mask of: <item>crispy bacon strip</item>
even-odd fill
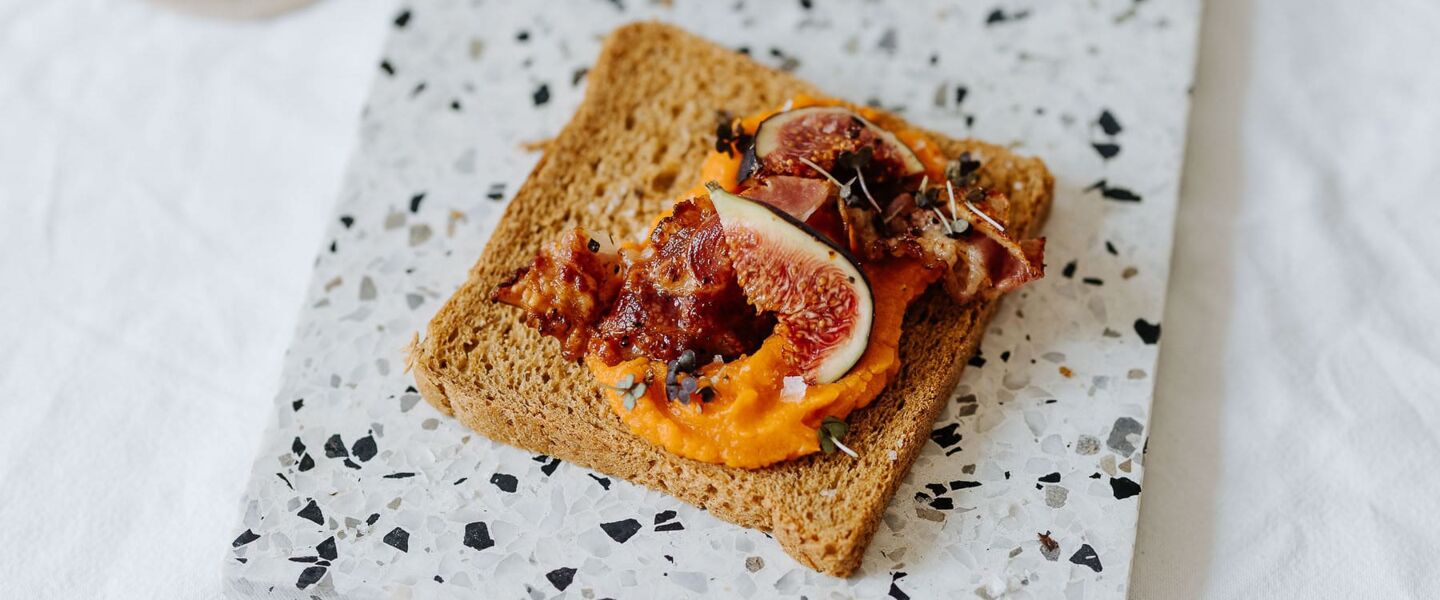
[[[957,303],[963,304],[978,300],[991,300],[1043,275],[1044,238],[1017,241],[975,211],[981,212],[1003,225],[1008,217],[1008,198],[999,192],[989,191],[970,209],[962,200],[955,203],[955,217],[963,221],[964,232],[954,236],[949,233],[957,227],[950,215],[948,198],[935,210],[919,209],[910,198],[908,212],[894,211],[885,227],[887,233],[882,235],[873,227],[856,227],[864,236],[862,253],[870,259],[888,256],[917,258],[924,261],[928,268],[943,269],[942,286]],[[941,219],[951,219],[948,229]]]
[[[774,318],[758,315],[740,290],[727,255],[718,216],[706,199],[678,203],[671,215],[660,221],[644,246],[610,252],[580,228],[541,248],[529,266],[519,269],[496,288],[491,299],[521,308],[525,324],[560,341],[563,356],[572,361],[592,352],[610,365],[638,356],[670,361],[689,349],[704,357],[720,354],[728,358],[753,350],[773,328]]]
[[[760,184],[749,187],[739,194],[744,197],[768,204],[783,211],[801,221],[806,221],[828,199],[836,188],[829,180],[777,175],[765,177]]]
[[[525,324],[560,341],[563,355],[570,361],[584,356],[594,326],[605,314],[620,288],[620,259],[615,253],[600,253],[601,243],[582,229],[577,228],[541,248],[529,266],[520,268],[502,282],[492,293],[492,299],[522,309]]]
[[[738,284],[729,260],[718,215],[707,199],[699,198],[677,204],[672,214],[656,225],[643,251],[626,252],[623,285],[613,306],[599,325],[589,348],[609,365],[641,355],[668,362],[688,349],[705,358],[717,354],[730,358],[755,349],[773,328],[773,319],[756,314]]]

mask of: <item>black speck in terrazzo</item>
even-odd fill
[[[287,559],[292,562],[303,563],[317,563],[321,560],[316,556],[302,556],[298,557],[291,557]]]
[[[350,229],[353,225],[355,220],[353,216],[347,215],[342,215],[339,220],[346,229]]]
[[[1084,544],[1068,559],[1072,563],[1088,567],[1097,573],[1102,571],[1103,567],[1097,554],[1093,548],[1088,544]]]
[[[337,252],[337,242],[333,240],[329,246],[329,252],[333,254]]]
[[[315,500],[311,499],[306,506],[297,513],[297,516],[313,522],[318,525],[324,525],[324,518],[321,510]]]
[[[572,582],[577,569],[568,567],[562,567],[551,571],[545,575],[547,579],[558,591],[564,591]]]
[[[291,449],[293,453],[299,456],[304,454],[306,449],[305,445],[299,436],[296,436],[293,440]]]
[[[1000,355],[1000,359],[1004,362],[1008,362],[1009,357],[1011,356],[1011,352],[1007,350],[1008,351],[1003,351]]]
[[[552,458],[550,462],[542,466],[541,469],[542,473],[548,476],[552,475],[558,467],[561,462],[561,460],[557,458]]]
[[[491,184],[487,191],[486,197],[493,201],[499,201],[504,198],[506,185],[503,183],[494,183],[496,184]]]
[[[378,521],[380,517],[380,513],[373,513],[366,519],[366,524],[372,526]]]
[[[947,455],[949,454],[948,450],[953,447],[957,447],[963,437],[958,431],[959,423],[953,423],[934,430],[929,437],[942,448],[947,449]]]
[[[335,537],[331,536],[316,546],[316,551],[319,556],[326,560],[335,560],[338,556]]]
[[[1066,264],[1062,270],[1062,276],[1066,278],[1073,278],[1077,268],[1078,263],[1075,259]]]
[[[1146,345],[1152,345],[1157,343],[1161,334],[1161,325],[1159,322],[1152,324],[1141,317],[1135,321],[1134,328],[1137,334]]]
[[[463,483],[468,480],[468,477],[462,477],[458,479],[451,485],[459,485]]]
[[[303,407],[304,403],[303,397],[302,399],[297,399],[292,402],[292,411],[298,412]]]
[[[367,462],[377,454],[377,445],[372,435],[368,435],[355,441],[351,449],[352,454],[362,462]]]
[[[387,60],[382,59],[379,66],[382,71],[388,76],[392,76],[395,74],[395,70],[392,64]]]
[[[1118,251],[1111,241],[1107,240],[1105,243],[1105,246],[1108,253],[1112,255],[1118,256]]]
[[[1086,277],[1082,279],[1084,284],[1095,286],[1103,286],[1104,283],[1102,279],[1094,277]]]
[[[415,472],[398,472],[389,474],[383,476],[383,478],[390,479],[400,479],[409,478],[415,476]]]
[[[419,391],[413,386],[407,386],[406,390],[404,391],[407,393],[416,393]]]
[[[624,543],[636,534],[641,528],[641,524],[633,518],[620,521],[606,523],[602,523],[601,527],[608,536],[613,540],[619,543]]]
[[[299,589],[304,589],[317,582],[327,573],[327,568],[322,566],[312,566],[304,569],[301,573],[296,584]]]
[[[974,115],[965,115],[966,128],[973,128],[976,119]]]
[[[508,493],[514,493],[518,485],[518,481],[516,477],[512,475],[501,473],[494,473],[490,479],[490,483],[494,485],[501,490]]]
[[[800,61],[795,57],[787,54],[777,47],[771,47],[769,51],[771,56],[781,60],[780,64],[778,65],[778,69],[784,72],[794,72],[800,65]]]
[[[550,99],[550,91],[548,85],[542,83],[539,87],[535,89],[532,95],[533,104],[538,107],[547,104]]]
[[[411,95],[412,98],[417,96],[426,90],[428,84],[422,81],[415,86],[412,90]]]
[[[683,524],[677,521],[656,526],[654,531],[661,532],[679,531],[685,529]]]
[[[892,574],[892,582],[888,592],[888,596],[896,600],[909,600],[910,597],[902,590],[898,586],[898,580],[906,576],[908,574],[904,572],[896,572]]]
[[[294,490],[294,486],[288,478],[282,473],[277,472],[276,476],[286,483],[287,487],[292,490]]]
[[[572,86],[578,86],[585,77],[589,71],[588,67],[581,67],[572,73]]]
[[[386,534],[383,539],[384,543],[404,552],[408,553],[408,548],[409,532],[400,527],[396,527]]]
[[[433,580],[437,582],[437,583],[441,583],[443,584],[445,580],[438,574],[433,577]]]
[[[1120,417],[1114,423],[1106,442],[1108,447],[1123,457],[1128,456],[1135,451],[1135,446],[1130,440],[1130,436],[1134,435],[1138,438],[1143,431],[1143,425],[1131,417]]]
[[[812,0],[800,0],[800,4],[803,9],[808,10],[813,9],[813,4]]]
[[[1061,474],[1057,472],[1053,472],[1049,474],[1038,478],[1039,481],[1045,483],[1056,483],[1060,482],[1061,478]]]
[[[742,46],[737,48],[736,47],[736,52],[743,55],[749,56],[752,52],[748,46]]]
[[[325,453],[328,458],[348,457],[348,452],[342,439],[339,434],[333,434],[326,442],[324,446]]]
[[[409,204],[411,213],[418,213],[420,206],[426,195],[426,192],[420,192],[413,195],[410,199]]]
[[[348,468],[357,470],[361,468],[361,465],[360,465],[349,458],[345,458],[343,461],[344,466]]]
[[[1120,151],[1120,147],[1118,144],[1106,142],[1107,143],[1092,143],[1092,146],[1103,159],[1108,160],[1117,155]]]
[[[955,490],[965,489],[982,486],[981,482],[973,481],[956,480],[949,482],[949,490]]]
[[[612,482],[608,477],[604,477],[596,475],[592,473],[588,476],[601,485],[604,490],[609,490]]]
[[[1114,497],[1117,499],[1126,499],[1137,495],[1141,493],[1141,485],[1126,477],[1113,478],[1112,476],[1110,483]]]
[[[954,506],[952,498],[943,497],[941,498],[936,498],[930,502],[930,507],[940,510],[953,510]]]
[[[995,8],[987,15],[986,24],[988,26],[1026,19],[1031,13],[1027,10],[1022,10],[1007,14],[1001,8]]]
[[[667,521],[673,519],[677,516],[677,512],[673,510],[665,510],[655,515],[653,524],[658,525]]]
[[[482,551],[495,545],[495,541],[491,537],[486,523],[482,522],[474,522],[466,525],[463,541],[465,546],[478,551]]]
[[[967,364],[972,367],[981,368],[986,364],[986,360],[982,355],[982,349],[977,348],[976,352],[969,360]]]
[[[944,484],[940,483],[928,483],[924,485],[932,494],[938,496],[946,492],[946,488]]]
[[[1106,135],[1115,135],[1122,131],[1122,127],[1116,118],[1107,110],[1103,110],[1097,121],[1098,124]]]
[[[398,15],[396,16],[393,22],[396,28],[405,28],[411,18],[411,13],[408,9],[403,11]]]
[[[879,49],[887,53],[893,54],[897,48],[897,33],[895,29],[890,28],[883,33],[877,44]]]
[[[530,38],[530,33],[526,30],[521,30],[516,34],[515,39],[520,42],[527,42]]]
[[[315,460],[308,454],[304,454],[301,458],[297,469],[301,472],[309,471],[315,467]]]
[[[957,105],[963,103],[965,99],[968,94],[968,89],[965,85],[961,85],[956,87],[955,100]]]
[[[232,543],[232,548],[237,548],[250,543],[260,538],[260,536],[248,528],[246,531],[241,533]]]
[[[1143,199],[1137,194],[1125,188],[1115,187],[1108,187],[1102,191],[1102,196],[1108,199],[1126,202],[1138,202]]]

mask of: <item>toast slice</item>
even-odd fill
[[[516,309],[490,301],[489,294],[502,278],[529,261],[540,244],[575,226],[627,236],[643,231],[657,213],[696,183],[702,161],[713,146],[717,110],[743,115],[775,107],[797,94],[822,95],[811,85],[668,25],[637,22],[610,33],[592,72],[584,100],[565,129],[553,140],[511,203],[468,279],[433,318],[424,337],[411,347],[410,366],[424,399],[492,440],[556,457],[660,490],[736,524],[769,532],[799,563],[835,576],[848,576],[857,566],[895,490],[928,437],[934,420],[951,393],[964,366],[977,347],[995,303],[957,309],[937,287],[909,307],[901,344],[902,372],[874,403],[852,415],[846,441],[861,457],[817,454],[752,471],[679,458],[632,435],[609,408],[585,366],[562,360],[556,343],[522,324]],[[966,150],[984,158],[980,183],[1011,194],[1010,227],[1028,237],[1036,232],[1049,210],[1054,180],[1039,159],[1017,157],[999,146],[931,134],[951,158]],[[883,117],[882,127],[900,123],[896,117]]]

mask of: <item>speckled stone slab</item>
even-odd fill
[[[274,422],[266,434],[226,557],[225,588],[234,596],[384,598],[849,598],[1124,598],[1131,562],[1194,54],[1199,0],[975,3],[798,1],[650,2],[639,0],[511,3],[435,0],[399,12],[361,124],[362,132],[287,360]],[[402,349],[465,277],[506,204],[538,157],[521,146],[554,135],[574,112],[604,32],[641,17],[668,20],[803,77],[838,96],[895,110],[920,125],[957,136],[972,135],[1042,157],[1055,173],[1057,199],[1046,233],[1048,276],[1006,299],[913,469],[891,504],[858,573],[845,581],[817,574],[792,561],[764,534],[730,525],[657,492],[481,438],[422,402],[404,371]]]

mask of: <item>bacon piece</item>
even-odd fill
[[[625,250],[624,280],[612,309],[597,326],[589,349],[609,365],[640,355],[670,362],[689,349],[704,357],[719,354],[729,358],[753,350],[773,330],[774,319],[756,314],[739,287],[727,253],[719,217],[707,199],[699,198],[677,204],[672,214],[657,225],[642,250]]]
[[[931,269],[944,269],[942,284],[947,293],[959,304],[993,299],[1043,275],[1044,238],[1017,241],[965,205],[958,194],[954,205],[957,218],[964,222],[964,231],[955,236],[949,235],[956,225],[946,228],[941,219],[950,219],[948,193],[941,196],[944,209],[921,209],[916,207],[903,214],[897,213],[886,226],[889,235],[883,237],[872,228],[860,228],[862,255],[871,261],[887,256],[917,258]],[[1003,225],[1008,215],[1008,200],[1002,193],[991,191],[971,203],[981,212]]]
[[[836,187],[829,180],[806,178],[782,175],[765,177],[759,185],[752,186],[739,193],[743,197],[762,202],[781,210],[803,222],[807,220],[829,197]]]
[[[565,359],[576,360],[584,355],[593,327],[605,314],[620,288],[620,266],[617,254],[600,252],[601,243],[579,227],[541,248],[529,266],[520,268],[498,285],[491,295],[491,299],[523,309],[523,322],[544,335],[558,338]]]

